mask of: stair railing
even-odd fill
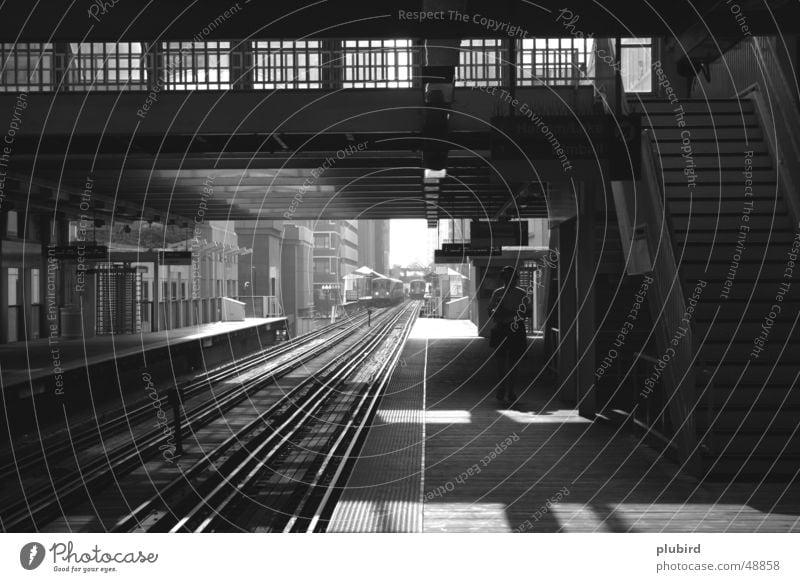
[[[651,132],[644,130],[641,142],[641,177],[632,193],[627,196],[624,187],[614,195],[618,218],[624,217],[633,222],[620,229],[631,234],[631,238],[645,241],[653,281],[648,292],[648,303],[654,327],[653,333],[658,354],[654,363],[650,362],[655,389],[660,390],[659,399],[665,403],[664,414],[656,415],[659,420],[653,430],[666,430],[670,442],[685,470],[692,474],[699,474],[700,469],[695,415],[697,396],[695,389],[693,325],[688,315],[676,255],[671,220],[666,208],[660,160]],[[627,105],[620,70],[616,66],[614,83],[601,88],[606,106],[614,115],[626,115]],[[607,39],[597,39],[595,47],[615,56],[618,44]],[[646,402],[648,394],[643,385],[637,406],[647,405],[651,409],[652,403]],[[609,96],[609,89],[615,93]]]
[[[670,221],[665,205],[657,153],[651,132],[646,130],[643,134],[641,149],[642,165],[641,181],[637,197],[637,222],[645,226],[644,231],[651,260],[653,282],[650,287],[648,301],[658,353],[657,364],[652,365],[653,376],[658,378],[657,386],[662,390],[671,433],[680,461],[689,473],[699,473],[697,432],[694,413],[696,406],[694,363],[694,337],[691,320],[687,315],[687,309],[680,277]]]
[[[760,81],[747,90],[745,94],[754,104],[770,155],[778,171],[778,181],[780,190],[792,215],[794,225],[800,225],[800,163],[800,117],[795,90],[797,86],[795,79],[789,79],[779,61],[779,57],[774,48],[767,40],[756,37],[749,42],[758,66]]]

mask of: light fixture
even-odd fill
[[[426,181],[431,180],[440,180],[446,177],[446,169],[437,170],[433,170],[425,167],[424,174],[424,178]]]

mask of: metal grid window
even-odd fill
[[[343,88],[409,88],[413,86],[413,52],[411,40],[346,40],[343,45],[344,74],[342,84]]]
[[[258,89],[322,89],[323,68],[325,64],[322,58],[321,41],[257,41],[252,44],[254,60],[254,75],[253,88]]]
[[[499,86],[503,84],[503,72],[505,60],[503,42],[499,39],[470,39],[461,41],[461,47],[459,53],[459,64],[457,68],[455,84],[459,87],[482,86]]]
[[[0,92],[18,92],[49,91],[53,90],[53,76],[54,62],[53,45],[49,43],[1,43],[0,48]]]
[[[143,90],[147,88],[147,67],[142,43],[92,43],[70,44],[71,53],[68,66],[67,89],[80,91],[91,90]]]
[[[227,41],[222,42],[211,41],[207,42],[162,42],[160,68],[162,79],[167,89],[174,90],[222,90],[231,88],[230,54],[231,43]]]
[[[595,41],[589,39],[567,38],[536,39],[532,38],[518,40],[517,53],[517,73],[518,85],[523,86],[549,85],[550,86],[587,84],[592,80],[586,77],[590,59]]]

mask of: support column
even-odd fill
[[[589,419],[594,419],[596,400],[596,394],[594,381],[595,359],[594,337],[595,333],[595,274],[597,265],[595,259],[595,199],[597,192],[594,184],[582,183],[578,195],[576,271],[575,282],[577,305],[575,341],[577,356],[575,381],[577,390],[579,415]]]
[[[295,336],[298,332],[297,320],[301,313],[313,305],[313,283],[311,277],[312,270],[313,238],[313,233],[310,229],[300,225],[286,224],[283,242],[281,249],[281,284],[278,290],[278,297],[283,309],[283,313],[287,317],[291,335]]]
[[[576,352],[577,343],[576,339],[577,327],[576,323],[577,287],[575,274],[576,270],[576,219],[572,218],[562,223],[557,227],[558,235],[559,261],[558,265],[559,273],[559,281],[557,302],[558,308],[558,343],[554,347],[558,355],[558,398],[570,404],[577,405],[577,389],[575,367],[577,361]]]
[[[160,264],[157,259],[153,261],[153,269],[154,273],[153,280],[153,293],[152,295],[153,307],[151,315],[151,331],[153,332],[160,331],[160,313],[159,304],[161,292],[160,287],[160,279],[159,275],[160,269]]]

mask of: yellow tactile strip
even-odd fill
[[[422,532],[422,492],[423,424],[420,420],[424,405],[424,372],[426,339],[411,339],[406,342],[401,358],[379,407],[351,475],[334,511],[327,532]]]

